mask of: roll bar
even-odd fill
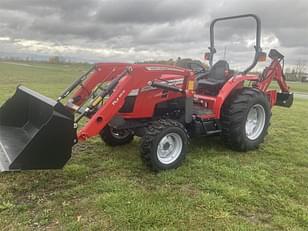
[[[249,71],[255,67],[258,61],[259,54],[263,51],[260,45],[261,41],[261,23],[260,19],[257,15],[253,14],[243,14],[245,15],[240,15],[227,17],[217,18],[212,21],[210,27],[210,48],[209,46],[210,54],[209,61],[210,67],[212,67],[213,61],[213,57],[216,52],[216,50],[214,44],[214,27],[216,23],[217,22],[221,21],[230,20],[241,18],[251,17],[252,18],[256,21],[257,28],[256,29],[256,33],[255,56],[253,61],[251,65],[242,72],[245,74],[249,72]]]

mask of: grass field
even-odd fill
[[[288,84],[292,92],[304,93],[308,94],[308,83],[296,82],[288,82]],[[272,87],[275,89],[279,89],[279,87],[277,83],[275,82],[273,82]]]
[[[132,144],[121,147],[111,148],[104,145],[98,138],[79,144],[74,148],[73,157],[63,170],[21,172],[0,174],[0,230],[308,230],[308,104],[308,100],[296,99],[293,107],[289,109],[274,107],[271,127],[265,142],[258,150],[247,153],[232,152],[224,146],[218,137],[201,138],[191,142],[189,155],[183,165],[179,169],[155,174],[142,165],[138,152],[139,139],[135,139]],[[23,84],[50,97],[56,97],[66,85],[86,69],[85,65],[57,65],[35,64],[28,66],[0,63],[0,100],[1,104],[12,95],[17,84]],[[308,88],[302,87],[300,91],[308,92]]]

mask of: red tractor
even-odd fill
[[[261,24],[257,16],[251,14],[216,19],[212,23],[210,29],[210,52],[205,55],[209,61],[210,67],[209,71],[202,70],[196,73],[189,69],[173,66],[152,64],[100,63],[94,65],[89,72],[82,76],[66,89],[56,101],[41,95],[24,87],[19,86],[14,96],[7,101],[0,109],[0,171],[36,169],[51,169],[62,168],[70,158],[73,145],[99,135],[106,144],[113,146],[126,144],[132,141],[135,136],[141,137],[140,147],[142,159],[155,171],[177,168],[184,160],[189,137],[204,136],[220,133],[224,143],[234,150],[243,151],[253,150],[259,146],[263,141],[270,123],[271,109],[274,105],[290,107],[293,101],[293,94],[289,92],[283,72],[283,64],[284,56],[277,51],[273,49],[268,53],[273,62],[260,74],[248,74],[265,55],[260,46],[261,34],[260,30]],[[255,19],[257,25],[255,51],[255,56],[251,65],[246,69],[240,72],[231,71],[226,61],[221,60],[213,64],[213,57],[215,53],[214,40],[214,26],[216,22],[236,19],[244,17],[250,17]],[[275,90],[267,90],[273,80],[277,81],[281,89],[279,93]],[[78,129],[81,119],[83,126]],[[66,99],[65,104],[61,103]]]

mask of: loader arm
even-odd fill
[[[121,79],[117,86],[111,95],[108,99],[101,107],[90,119],[83,128],[80,129],[77,136],[79,141],[85,140],[90,137],[95,136],[103,129],[118,112],[123,105],[125,101],[124,101],[126,97],[132,89],[129,83],[131,79],[131,75],[127,75],[122,79]]]
[[[72,98],[72,103],[76,105],[80,106],[87,101],[90,96],[97,86],[103,83],[110,81],[123,72],[127,66],[131,65],[127,63],[99,63],[95,65],[93,69],[89,74],[85,81],[81,83],[79,88],[74,94]]]

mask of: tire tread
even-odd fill
[[[188,138],[187,131],[185,128],[181,123],[171,119],[159,119],[161,120],[154,121],[147,127],[145,129],[145,134],[142,138],[141,140],[140,151],[141,157],[144,162],[146,166],[155,171],[158,171],[162,169],[153,161],[151,157],[156,138],[160,133],[169,128],[174,128],[174,127],[182,129],[185,133]]]
[[[256,98],[263,100],[269,111],[269,103],[265,93],[255,88],[248,88],[246,87],[241,89],[236,90],[226,101],[223,106],[222,111],[221,119],[222,131],[222,138],[225,144],[235,150],[240,151],[246,151],[254,149],[258,147],[258,145],[264,141],[264,137],[267,133],[267,129],[269,124],[271,113],[268,113],[267,120],[264,128],[265,130],[263,135],[261,135],[260,140],[253,145],[247,143],[243,134],[243,120],[246,120],[246,113],[249,108],[252,101]]]

